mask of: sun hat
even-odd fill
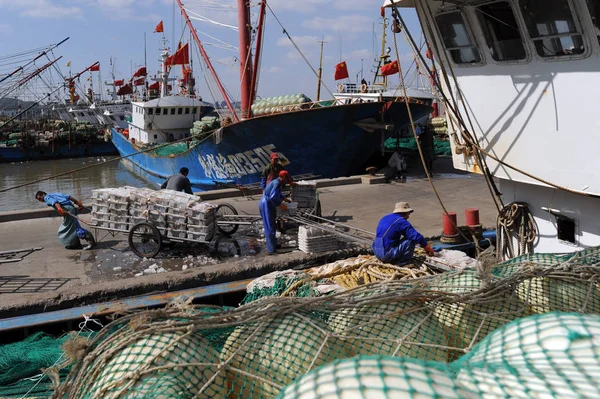
[[[270,159],[272,160],[275,159],[279,159],[279,155],[277,153],[273,153],[270,155]]]
[[[393,213],[411,213],[415,211],[409,206],[408,202],[399,202],[395,204],[395,207]]]

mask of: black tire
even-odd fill
[[[144,222],[134,225],[129,232],[128,241],[130,248],[137,256],[144,258],[151,258],[155,256],[160,252],[162,245],[162,238],[158,229],[150,223]]]
[[[216,214],[216,224],[219,220],[223,215],[238,215],[237,211],[233,205],[226,203],[221,204],[217,207]],[[224,235],[229,236],[235,233],[239,229],[239,224],[221,225],[217,224],[218,229],[220,233]]]

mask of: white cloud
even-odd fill
[[[0,33],[9,33],[13,31],[12,26],[8,24],[0,24]]]
[[[370,59],[372,56],[372,51],[367,49],[358,49],[360,50],[355,50],[350,53],[345,57],[350,60]]]
[[[276,66],[272,66],[267,69],[268,74],[269,73],[278,73],[283,71],[284,69],[280,67]]]
[[[280,0],[269,0],[269,4],[275,13],[276,14],[280,11],[293,11],[301,13],[313,13],[318,10],[318,6],[323,4],[323,0],[304,0],[300,1]]]
[[[43,18],[48,18],[77,17],[83,15],[83,11],[80,7],[59,5],[57,1],[49,0],[21,0],[17,1],[7,0],[0,0],[0,6],[20,10],[20,15],[25,16]]]
[[[296,45],[302,49],[307,48],[318,48],[320,45],[319,41],[324,40],[325,42],[334,40],[332,36],[324,36],[326,37],[318,36],[291,36]],[[276,45],[280,47],[284,47],[293,48],[292,42],[286,37],[281,37],[277,40]]]
[[[315,17],[309,20],[302,21],[302,26],[309,29],[328,30],[338,31],[344,33],[350,33],[371,32],[373,19],[363,15],[347,15],[331,18]]]

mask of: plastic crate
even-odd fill
[[[284,203],[287,207],[287,211],[283,212],[280,207],[276,207],[277,217],[287,215],[291,216],[295,215],[298,209],[298,203],[296,202],[291,202],[289,203]]]

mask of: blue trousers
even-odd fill
[[[260,214],[263,220],[263,223],[267,248],[267,252],[271,253],[275,252],[277,248],[276,227],[276,209],[270,206],[263,196],[259,203],[259,208]]]
[[[409,263],[412,259],[414,252],[415,246],[415,242],[408,239],[404,239],[396,246],[394,246],[386,250],[382,248],[374,243],[373,248],[375,255],[380,261],[396,265],[403,265]]]

